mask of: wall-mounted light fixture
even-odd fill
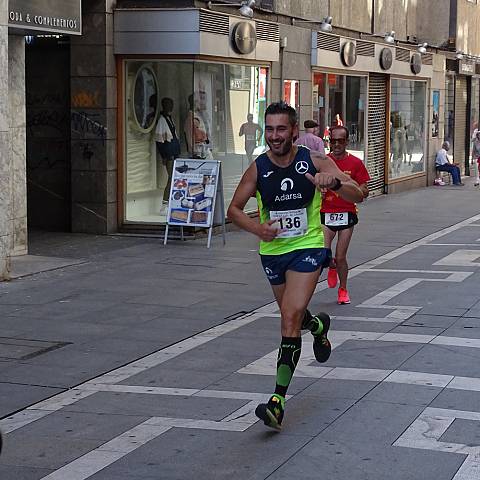
[[[327,16],[320,20],[304,20],[292,18],[292,25],[297,25],[303,23],[315,23],[319,24],[319,29],[320,31],[329,33],[332,32],[332,22],[333,18],[331,16]]]
[[[461,60],[465,57],[464,56],[463,52],[459,51],[457,51],[456,54],[455,58],[458,60]]]
[[[253,18],[253,13],[254,15],[253,9],[256,4],[256,0],[243,0],[242,2],[237,4],[227,3],[214,3],[209,1],[207,5],[208,9],[212,9],[213,6],[235,6],[239,7],[240,15],[245,16],[243,17]]]
[[[330,16],[326,16],[322,21],[320,24],[320,30],[324,32],[332,32],[332,22],[333,18]]]
[[[393,44],[395,43],[395,31],[389,31],[391,32],[386,32],[384,36],[384,40],[388,43]]]
[[[427,53],[427,49],[428,43],[424,42],[425,43],[418,44],[418,46],[417,50],[420,54],[424,54]]]

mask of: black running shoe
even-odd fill
[[[315,357],[318,362],[322,363],[326,362],[329,358],[331,353],[331,346],[330,342],[327,337],[328,332],[330,327],[330,318],[328,314],[321,312],[314,317],[322,322],[323,327],[322,332],[318,335],[313,334],[314,341],[313,342],[313,349]]]
[[[269,427],[280,431],[283,418],[284,414],[284,410],[281,404],[280,399],[276,396],[274,394],[266,404],[260,404],[256,407],[255,414],[259,419],[263,420],[264,424]]]

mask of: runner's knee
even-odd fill
[[[282,321],[282,335],[287,336],[297,336],[301,329],[301,324],[305,311],[304,307],[303,309],[292,307],[285,307],[281,309]]]

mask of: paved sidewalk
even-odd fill
[[[469,183],[466,187],[436,187],[371,199],[362,206],[350,254],[352,305],[336,306],[335,293],[320,282],[311,306],[334,314],[332,341],[335,348],[330,361],[321,367],[314,362],[309,335],[305,335],[301,361],[290,392],[283,433],[266,432],[252,414],[255,404],[271,392],[278,336],[278,313],[256,253],[256,239],[242,232],[229,232],[225,248],[217,236],[208,251],[203,240],[170,242],[165,248],[159,238],[117,237],[35,233],[31,240],[31,256],[15,263],[18,279],[0,284],[0,427],[7,432],[5,453],[0,460],[0,479],[98,480],[185,479],[193,474],[199,479],[317,478],[321,475],[335,480],[354,479],[474,479],[480,468],[480,366],[480,296],[478,292],[480,247],[480,192]],[[28,271],[46,270],[30,276]]]

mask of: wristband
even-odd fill
[[[330,189],[331,191],[335,191],[339,190],[342,186],[342,183],[340,179],[336,178],[336,184],[332,187]]]

